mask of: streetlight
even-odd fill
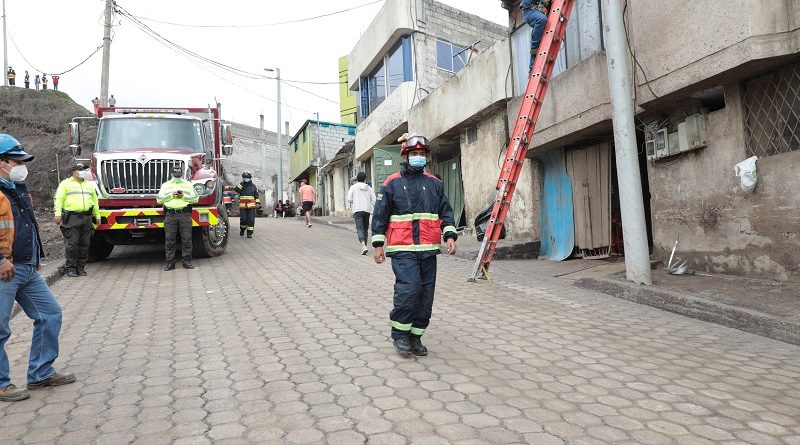
[[[276,138],[276,144],[279,156],[278,182],[276,195],[278,196],[278,200],[283,200],[283,177],[282,172],[283,154],[281,142],[281,105],[280,82],[280,68],[264,68],[265,71],[270,72],[276,72],[277,88],[277,115]],[[266,156],[264,156],[265,170],[266,172]]]

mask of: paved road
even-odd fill
[[[91,267],[89,278],[59,280],[54,289],[65,309],[61,359],[56,364],[77,373],[80,382],[66,387],[36,391],[28,401],[0,405],[0,443],[118,444],[219,443],[441,444],[450,443],[613,444],[666,443],[693,444],[800,444],[800,348],[563,285],[561,281],[537,276],[533,262],[496,264],[494,285],[465,283],[470,262],[451,258],[441,259],[433,323],[426,337],[432,356],[418,359],[397,357],[387,338],[392,275],[388,264],[379,267],[359,254],[352,233],[327,227],[306,228],[296,220],[258,220],[256,239],[233,238],[225,257],[197,261],[197,270],[164,272],[157,249],[123,248],[108,261]],[[8,345],[16,383],[23,383],[31,327],[24,315],[13,322],[16,335]]]

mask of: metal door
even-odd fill
[[[449,200],[453,209],[455,222],[457,227],[461,227],[465,224],[461,219],[464,209],[464,192],[461,168],[461,159],[459,155],[446,161],[436,163],[431,166],[432,173],[437,174],[441,177],[444,184],[445,193]]]
[[[568,151],[566,156],[567,172],[572,180],[573,190],[575,241],[579,254],[585,258],[592,259],[608,258],[610,254],[611,236],[610,174],[610,145],[607,141],[599,144]]]
[[[376,147],[373,152],[373,165],[374,179],[373,188],[379,192],[386,178],[399,171],[401,162],[400,149],[402,145],[393,145],[389,146]]]

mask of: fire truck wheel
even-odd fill
[[[90,244],[89,253],[89,260],[92,262],[105,260],[113,251],[114,245],[109,243],[101,236],[93,236]]]
[[[215,257],[223,254],[227,246],[229,230],[229,222],[227,213],[223,204],[218,205],[219,215],[219,222],[216,226],[198,227],[193,229],[193,256],[198,257]]]

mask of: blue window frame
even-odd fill
[[[404,82],[413,81],[411,36],[407,35],[401,37],[398,41],[382,58],[375,69],[367,76],[361,78],[359,95],[361,116],[366,117],[371,113],[395,90]]]

